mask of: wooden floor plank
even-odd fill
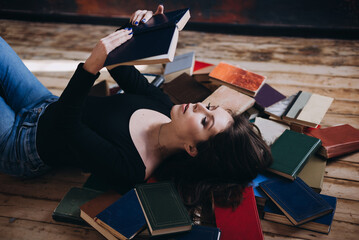
[[[340,179],[355,181],[359,181],[359,163],[355,163],[337,160],[335,161],[328,160],[327,163],[325,171],[325,176],[333,178]]]

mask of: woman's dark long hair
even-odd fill
[[[224,131],[197,145],[198,153],[196,157],[190,157],[185,151],[165,160],[155,173],[155,177],[159,180],[173,180],[179,192],[188,208],[194,220],[199,220],[204,223],[212,217],[213,204],[224,207],[230,206],[234,208],[238,206],[242,198],[242,191],[258,174],[263,172],[272,164],[272,159],[269,147],[265,143],[254,126],[242,115],[234,116],[234,123]],[[200,214],[200,218],[196,217]]]

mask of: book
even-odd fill
[[[215,67],[215,65],[213,64],[200,61],[195,60],[193,72],[193,75],[199,75],[204,74],[208,75]]]
[[[191,52],[175,56],[172,62],[167,63],[165,67],[164,74],[165,82],[169,82],[171,81],[182,74],[182,73],[186,73],[191,76],[193,73],[194,64],[195,58],[195,54],[194,52]]]
[[[191,231],[187,232],[168,235],[163,236],[153,237],[150,239],[155,240],[219,240],[220,238],[221,232],[219,228],[215,227],[206,226],[200,225],[193,225]]]
[[[317,193],[312,190],[308,185],[299,178],[297,178],[293,181],[286,179],[273,179],[263,182],[259,184],[260,187],[275,204],[288,218],[292,224],[299,225],[332,212],[333,208]]]
[[[156,15],[154,15],[148,22],[137,25],[139,26],[127,25],[121,28],[130,27],[133,29],[133,37],[109,53],[106,59],[104,66],[110,68],[120,65],[126,65],[164,63],[173,61],[178,40],[179,31],[181,31],[190,18],[190,13],[188,8]]]
[[[326,160],[319,157],[314,154],[309,159],[303,168],[298,174],[297,176],[301,178],[306,184],[312,188],[315,192],[320,193],[322,189],[324,174],[325,174]]]
[[[96,216],[105,209],[116,201],[122,196],[114,191],[109,191],[105,193],[104,193],[80,206],[80,214],[81,218],[100,233],[107,239],[114,240],[115,240],[119,239],[115,237],[110,231],[98,224],[95,220],[96,220]]]
[[[260,109],[264,110],[266,108],[286,98],[284,95],[266,83],[265,82],[254,98],[256,102],[256,106]]]
[[[300,91],[298,94],[296,99],[293,104],[288,111],[283,117],[284,120],[292,123],[296,123],[304,126],[311,127],[317,127],[320,123],[330,106],[334,99],[330,97],[314,94],[308,92]]]
[[[226,86],[221,86],[216,90],[209,96],[203,101],[203,104],[207,105],[210,103],[211,105],[218,106],[222,107],[222,108],[231,110],[235,115],[241,114],[250,108],[254,105],[255,101],[254,99],[244,94],[230,88]]]
[[[255,107],[252,107],[248,109],[245,113],[245,115],[248,119],[249,120],[253,122],[254,122],[256,117],[258,117],[260,113],[259,112]]]
[[[330,231],[334,216],[336,208],[337,202],[337,198],[335,197],[320,194],[321,197],[333,208],[332,212],[315,219],[301,225],[298,225],[297,227],[322,233],[328,234]],[[294,226],[285,215],[271,200],[266,202],[264,209],[264,214],[263,218],[267,220],[284,224]]]
[[[264,111],[267,114],[277,120],[282,120],[282,118],[288,108],[296,98],[296,94],[295,94],[281,100],[270,106],[265,108]]]
[[[59,203],[52,214],[52,218],[56,221],[58,221],[82,225],[87,225],[80,216],[80,206],[86,202],[96,197],[102,193],[102,192],[94,190],[83,188],[74,187],[70,189]]]
[[[116,201],[102,211],[96,215],[95,220],[99,225],[108,230],[111,234],[120,239],[131,239],[144,229],[146,226],[146,220],[141,208],[140,204],[137,198],[137,195],[134,189],[132,189]]]
[[[268,146],[272,145],[283,133],[285,130],[289,129],[289,126],[285,124],[278,122],[259,117],[256,117],[254,123],[259,129],[262,137]]]
[[[267,172],[263,174],[258,174],[256,178],[252,180],[253,181],[249,184],[253,187],[253,190],[255,197],[257,205],[258,206],[264,207],[266,202],[268,198],[266,194],[264,192],[259,186],[260,183],[268,180],[273,179],[280,178],[280,176],[274,174],[269,172]]]
[[[192,227],[192,221],[178,193],[175,188],[173,183],[169,182],[157,182],[155,183],[140,184],[135,186],[135,192],[137,196],[150,232],[152,236],[179,232],[190,231]]]
[[[244,188],[242,201],[238,207],[234,211],[232,207],[224,208],[215,206],[215,215],[217,227],[221,229],[221,240],[242,240],[246,239],[251,240],[259,240],[263,239],[263,234],[261,224],[259,217],[254,194],[253,189],[251,186]]]
[[[162,86],[163,91],[168,94],[172,102],[175,104],[192,103],[201,102],[211,94],[212,92],[208,89],[199,83],[192,77],[185,73],[184,73],[172,81],[168,83],[164,83]]]
[[[273,163],[268,170],[289,179],[294,180],[306,163],[310,156],[314,154],[321,145],[321,141],[322,140],[289,130],[285,130],[281,136],[277,139],[271,147],[271,151],[273,159]]]
[[[223,85],[227,86],[243,93],[250,96],[255,96],[256,94],[265,82],[266,77],[260,75],[246,70],[226,63],[221,62],[213,69],[209,75],[214,84]]]
[[[359,130],[347,124],[342,125],[325,128],[315,129],[307,129],[305,132],[307,135],[321,139],[322,145],[318,152],[318,153],[326,158],[331,158],[340,156],[349,153],[359,150]]]

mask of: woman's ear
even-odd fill
[[[185,144],[184,146],[186,151],[191,157],[195,157],[198,153],[198,151],[196,147],[196,146],[188,144]]]

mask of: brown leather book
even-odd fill
[[[239,91],[250,96],[255,96],[258,90],[261,88],[265,81],[266,77],[260,75],[243,69],[226,63],[221,62],[212,70],[210,74],[211,80],[220,85],[225,85],[229,87]]]
[[[319,150],[318,153],[326,158],[330,158],[335,157],[342,155],[359,150],[359,130],[347,124],[337,126],[320,129],[307,129],[304,134],[318,138],[322,141],[322,146]]]

